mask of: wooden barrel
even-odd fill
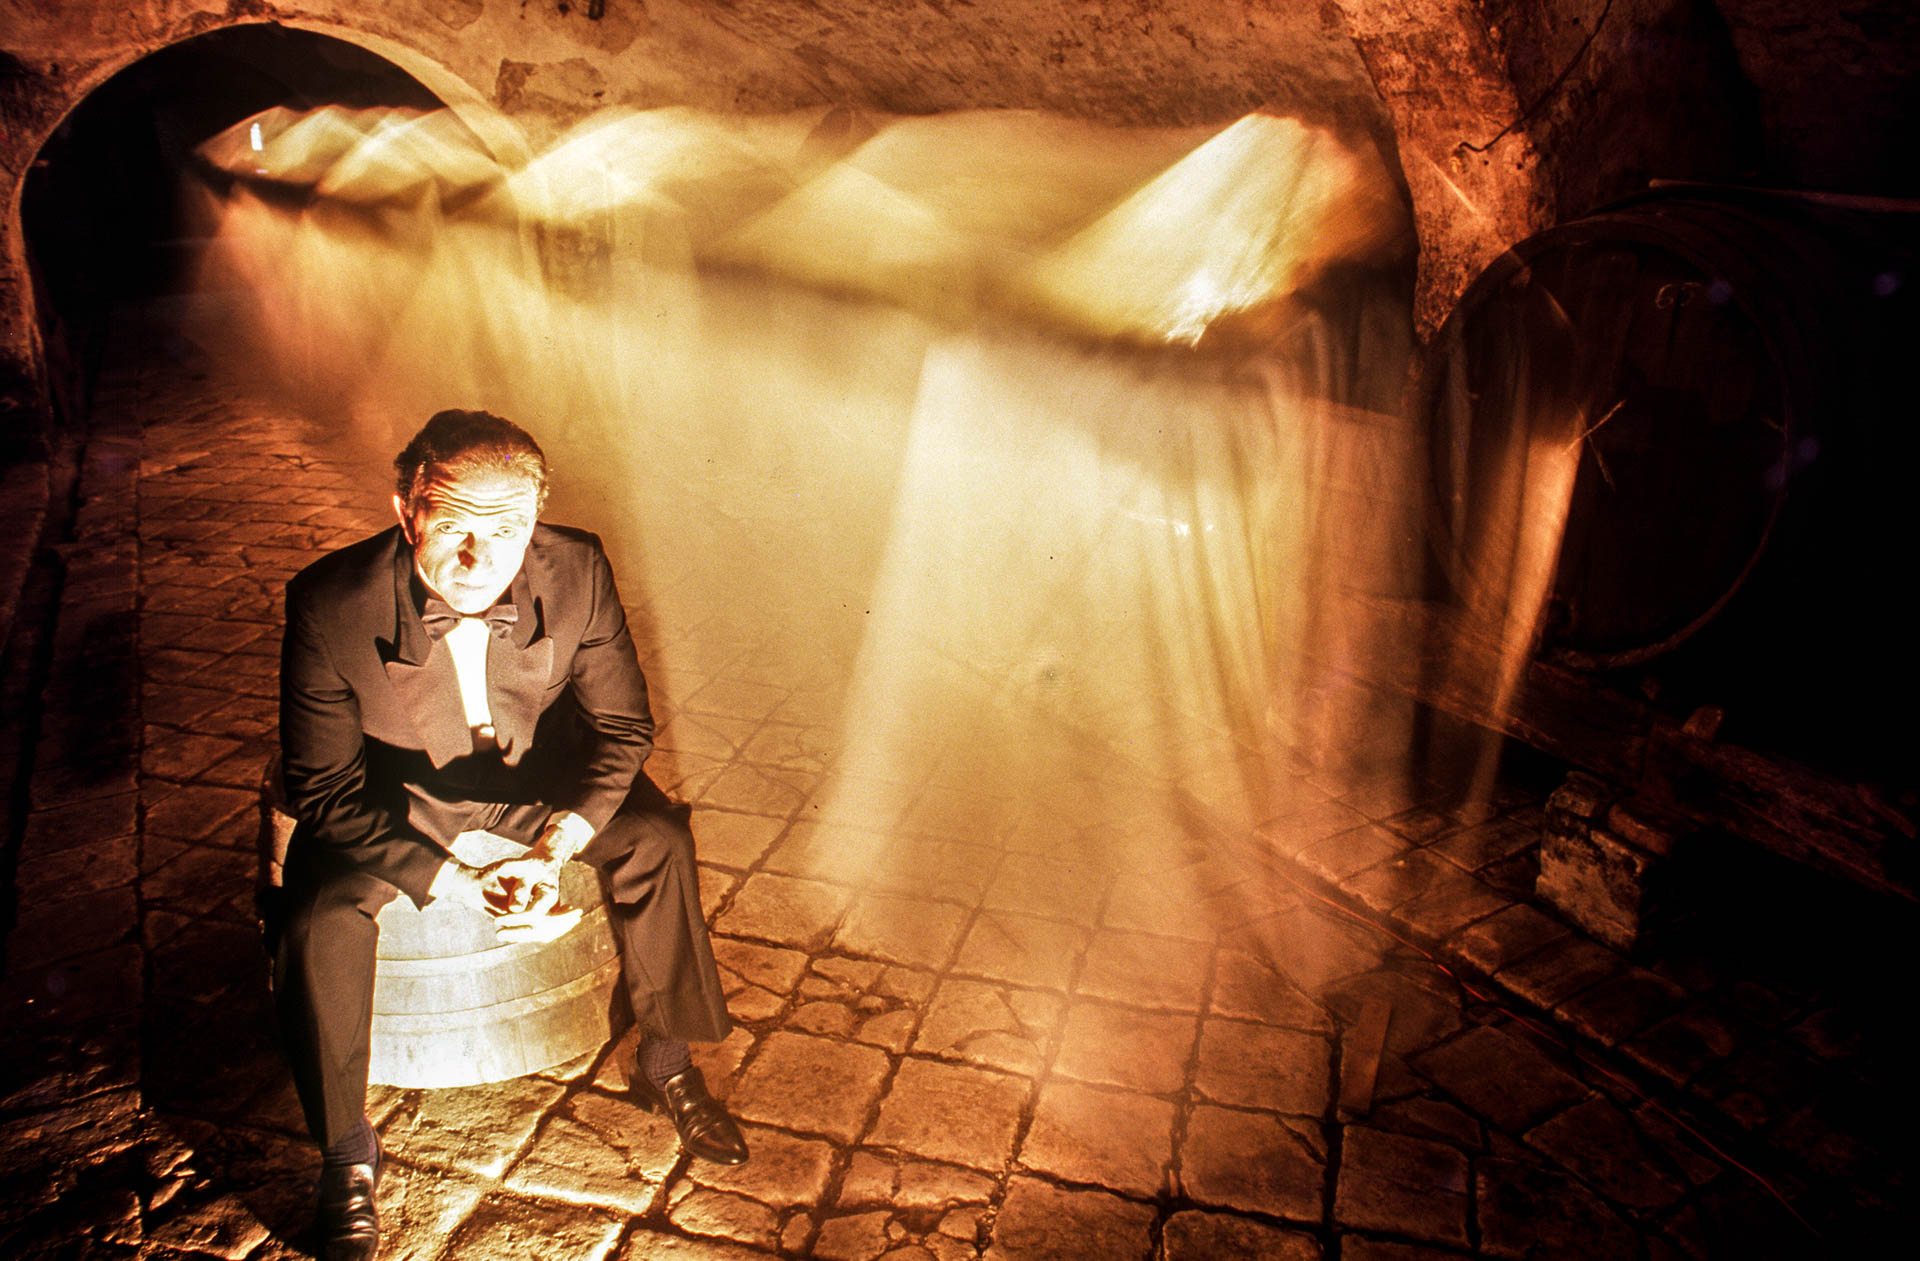
[[[1431,442],[1432,535],[1444,580],[1461,592],[1474,588],[1474,558],[1499,553],[1500,491],[1532,443],[1578,441],[1579,461],[1542,632],[1541,655],[1587,671],[1634,669],[1679,651],[1706,701],[1738,700],[1725,692],[1800,691],[1808,701],[1837,688],[1871,686],[1857,659],[1874,657],[1910,691],[1909,653],[1886,633],[1895,606],[1886,596],[1912,564],[1913,391],[1907,366],[1915,345],[1914,216],[1749,190],[1683,187],[1653,191],[1520,242],[1476,279],[1443,326],[1425,359],[1415,401]]]
[[[561,899],[586,911],[579,924],[548,944],[500,942],[486,913],[441,900],[419,910],[405,897],[395,899],[376,916],[381,931],[373,1003],[370,1081],[401,1087],[447,1087],[505,1080],[555,1066],[602,1048],[618,1030],[614,1019],[621,967],[597,869],[571,862],[562,869]],[[482,833],[468,833],[455,840],[454,852],[476,867],[525,850],[522,846]]]
[[[401,895],[375,917],[380,929],[371,1029],[370,1081],[403,1088],[453,1087],[506,1080],[556,1066],[600,1049],[623,1028],[625,1005],[619,1001],[621,965],[598,870],[570,862],[562,870],[561,899],[586,912],[572,930],[548,943],[502,943],[486,913],[441,899],[420,910]],[[294,821],[270,803],[262,838],[263,878],[274,886]],[[484,833],[464,833],[454,841],[454,853],[471,866],[524,852],[524,846]],[[269,768],[268,783],[277,785],[277,766]]]

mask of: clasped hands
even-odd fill
[[[477,870],[480,892],[487,911],[493,916],[496,933],[502,940],[544,942],[556,940],[581,920],[582,910],[561,903],[559,896],[559,861],[541,857],[523,856],[499,861]]]
[[[497,935],[508,942],[547,942],[557,939],[580,921],[583,911],[560,902],[559,887],[560,860],[537,845],[526,854],[505,859],[477,868],[458,865],[457,883],[459,900],[491,915]]]

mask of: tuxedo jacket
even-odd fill
[[[415,572],[413,550],[397,527],[320,558],[288,583],[281,675],[280,722],[286,801],[298,824],[287,857],[289,882],[350,868],[376,875],[421,904],[446,855],[444,845],[498,803],[540,803],[577,813],[601,829],[621,806],[652,747],[653,727],[645,683],[609,565],[596,535],[540,523],[507,595],[519,614],[509,633],[488,643],[486,683],[498,751],[475,753],[449,646],[428,636],[420,617],[426,590]]]

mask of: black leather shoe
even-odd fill
[[[698,1067],[690,1067],[665,1081],[664,1087],[656,1087],[642,1075],[635,1077],[646,1097],[672,1121],[683,1147],[694,1156],[720,1165],[741,1165],[749,1159],[749,1153],[743,1134],[723,1105],[709,1094]]]
[[[377,1152],[375,1163],[323,1166],[320,1179],[315,1227],[320,1257],[325,1261],[373,1261],[379,1246],[379,1224],[376,1200],[377,1185],[384,1167],[384,1152]]]

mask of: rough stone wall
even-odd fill
[[[1336,0],[1370,75],[1392,114],[1400,163],[1409,187],[1420,244],[1420,272],[1413,315],[1422,337],[1436,329],[1459,292],[1500,249],[1550,223],[1549,207],[1537,187],[1540,156],[1527,131],[1506,126],[1520,114],[1519,98],[1506,75],[1499,46],[1471,0]],[[1473,141],[1489,141],[1476,150]]]
[[[1395,123],[1398,153],[1410,187],[1421,240],[1421,276],[1414,315],[1422,335],[1432,333],[1466,284],[1508,243],[1644,187],[1653,178],[1701,181],[1780,178],[1794,167],[1763,152],[1756,120],[1758,100],[1734,55],[1718,10],[1703,0],[1336,0]]]
[[[1835,0],[1823,4],[1802,0],[1718,0],[1728,37],[1743,77],[1753,85],[1757,121],[1767,169],[1788,183],[1812,188],[1920,199],[1920,164],[1912,156],[1920,129],[1920,5],[1908,0]]]
[[[1542,156],[1542,184],[1554,221],[1568,220],[1645,186],[1651,178],[1722,181],[1761,176],[1765,165],[1754,123],[1755,95],[1736,64],[1717,11],[1702,0],[1487,0],[1488,30],[1501,46],[1508,76],[1521,103],[1520,122]]]

